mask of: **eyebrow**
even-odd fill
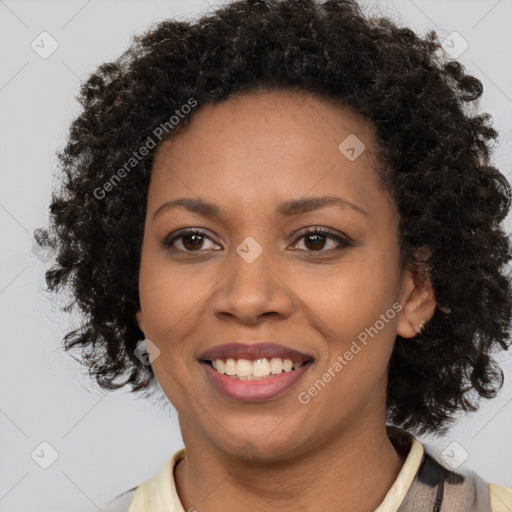
[[[280,204],[277,208],[277,213],[284,218],[302,213],[306,213],[329,206],[335,206],[344,209],[348,207],[368,217],[368,213],[360,207],[346,200],[336,196],[319,196],[290,200]],[[153,214],[153,219],[163,212],[173,208],[180,207],[197,214],[209,217],[221,217],[221,209],[216,205],[200,199],[192,198],[180,198],[163,203]]]

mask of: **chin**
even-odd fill
[[[291,435],[290,432],[274,432],[269,435],[256,428],[252,430],[244,430],[230,433],[222,439],[218,439],[218,447],[232,456],[242,461],[253,462],[274,462],[287,459],[296,455],[300,445],[300,441],[296,435]]]

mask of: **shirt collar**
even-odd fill
[[[397,477],[386,495],[384,499],[375,512],[396,512],[404,500],[417,474],[424,456],[424,448],[421,442],[416,439],[412,434],[408,432],[395,427],[387,426],[388,435],[394,446],[402,455],[406,455],[406,459]]]

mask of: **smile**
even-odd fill
[[[214,389],[226,397],[243,402],[260,402],[273,399],[283,394],[292,388],[303,376],[312,365],[313,360],[295,363],[288,359],[272,358],[265,363],[240,359],[236,360],[232,359],[220,360],[225,372],[236,372],[231,375],[219,371],[219,360],[211,361],[201,361],[200,363],[204,369],[209,380],[213,385]],[[270,369],[272,359],[274,359],[273,366],[274,372],[278,370],[280,364],[282,369],[279,373],[273,373]],[[263,371],[267,372],[267,367],[270,371],[265,375],[257,376]],[[239,367],[243,376],[237,373]],[[213,364],[217,366],[216,370]]]
[[[258,402],[272,399],[284,393],[297,383],[312,365],[314,360],[314,356],[275,342],[262,341],[258,343],[237,342],[213,346],[199,355],[198,359],[214,389],[226,397],[240,401],[249,402]]]

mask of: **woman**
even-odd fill
[[[366,17],[352,1],[245,1],[234,2],[192,24],[167,20],[142,36],[116,61],[102,65],[83,86],[80,97],[84,110],[72,125],[68,145],[60,155],[66,179],[51,205],[52,225],[37,233],[39,243],[59,249],[57,265],[46,274],[50,290],[68,285],[88,321],[65,337],[65,348],[80,347],[91,373],[106,390],[130,384],[135,393],[161,388],[177,412],[185,447],[171,457],[159,473],[115,501],[114,509],[132,512],[257,510],[394,511],[512,511],[512,489],[490,483],[470,470],[453,470],[434,458],[413,434],[444,433],[459,411],[476,411],[475,397],[493,398],[502,384],[503,374],[491,356],[498,350],[507,350],[512,299],[510,281],[504,270],[512,251],[501,224],[510,209],[509,183],[490,163],[491,144],[496,135],[487,115],[471,115],[468,106],[482,94],[481,83],[444,55],[434,32],[424,39],[388,20]]]

